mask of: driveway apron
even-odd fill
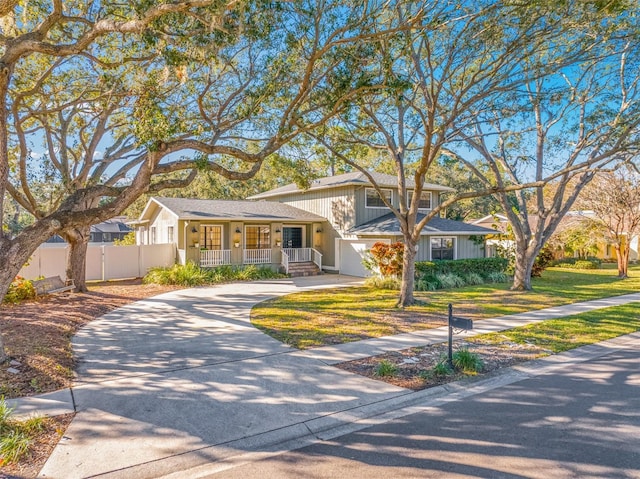
[[[302,279],[241,283],[171,292],[123,307],[90,324],[75,336],[73,346],[79,362],[77,379],[73,394],[78,413],[41,473],[41,477],[56,478],[99,477],[156,477],[199,462],[215,461],[269,441],[305,428],[307,423],[343,411],[406,394],[406,390],[344,372],[314,359],[287,354],[293,350],[252,327],[249,320],[250,309],[255,304],[269,298],[306,289],[353,285],[356,278],[329,275]]]

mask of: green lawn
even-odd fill
[[[640,291],[640,265],[629,268],[631,277],[624,280],[617,279],[615,270],[609,264],[607,269],[582,271],[554,268],[545,271],[542,277],[533,280],[534,292],[510,292],[508,284],[471,286],[465,288],[415,293],[422,304],[401,310],[395,308],[398,292],[376,290],[364,287],[344,288],[298,293],[264,302],[253,308],[252,321],[255,326],[277,339],[298,348],[308,348],[400,333],[444,325],[446,320],[447,304],[453,303],[455,314],[477,320],[582,301],[632,293]]]
[[[469,339],[468,342],[496,344],[507,341],[522,344],[534,344],[550,351],[557,353],[631,333],[640,330],[640,303],[636,302],[567,317],[560,319],[550,320],[500,332],[480,335]]]

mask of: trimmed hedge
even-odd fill
[[[565,258],[553,261],[550,265],[554,266],[567,268],[586,269],[599,269],[603,261],[596,257],[589,256],[585,258]],[[595,266],[585,266],[587,262]],[[576,264],[580,264],[582,266],[576,266]]]
[[[416,279],[423,279],[427,281],[440,275],[454,274],[463,277],[473,274],[477,274],[486,279],[493,273],[504,273],[508,265],[508,259],[497,257],[492,258],[480,258],[456,260],[443,260],[427,262],[416,262]]]
[[[575,269],[600,269],[601,265],[600,261],[584,260],[578,260],[571,262],[565,262],[563,261],[555,264],[555,266],[564,268]]]

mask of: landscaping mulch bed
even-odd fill
[[[0,304],[0,328],[9,360],[0,365],[0,397],[13,398],[40,394],[71,386],[73,378],[74,361],[70,343],[72,337],[80,328],[97,318],[125,304],[176,289],[179,287],[150,284],[142,284],[141,280],[121,281],[89,284],[89,293],[62,293],[42,296],[36,300],[13,305]]]
[[[48,418],[47,418],[44,424],[44,429],[34,440],[30,447],[30,453],[19,462],[5,465],[0,465],[0,479],[9,478],[35,478],[69,425],[74,417],[72,413]]]
[[[417,391],[458,380],[468,375],[460,371],[455,371],[448,375],[438,375],[433,372],[434,367],[448,357],[448,343],[439,343],[432,345],[412,348],[357,360],[342,363],[335,365],[344,370],[401,387]],[[493,344],[484,344],[471,340],[465,341],[454,341],[453,346],[454,352],[461,348],[466,348],[470,352],[478,355],[483,364],[482,370],[476,376],[488,375],[499,369],[548,355],[550,351],[534,345],[513,343],[507,340],[501,343]],[[397,367],[396,371],[393,375],[381,376],[377,374],[378,365],[383,361],[388,361]]]

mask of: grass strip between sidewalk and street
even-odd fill
[[[640,302],[627,304],[536,323],[499,332],[483,334],[468,338],[456,336],[454,351],[467,353],[477,360],[478,370],[463,371],[458,368],[450,369],[446,363],[447,343],[441,343],[395,351],[371,357],[337,364],[339,368],[371,378],[414,390],[424,389],[472,376],[485,376],[501,368],[512,366],[516,364],[607,340],[640,330]],[[393,373],[380,375],[381,366]]]

